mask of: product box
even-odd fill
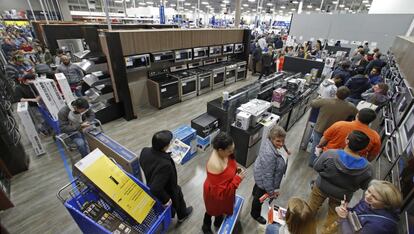
[[[217,129],[218,129],[218,120],[217,118],[207,114],[208,113],[205,113],[201,115],[192,120],[191,121],[191,127],[196,130],[198,136],[205,137],[209,135]]]
[[[111,200],[113,204],[120,208],[133,219],[140,224],[146,219],[155,204],[155,200],[147,193],[110,159],[98,149],[96,149],[79,161],[73,167],[79,172],[90,182],[106,196],[106,198]]]
[[[28,107],[28,102],[19,102],[17,105],[17,113],[24,127],[26,134],[34,149],[36,156],[41,155],[45,153],[45,149],[41,142],[40,138],[36,130],[35,126],[31,117],[28,110],[29,106]]]
[[[196,130],[187,125],[184,125],[172,131],[174,138],[178,139],[191,147],[189,152],[185,155],[181,162],[181,164],[183,164],[190,160],[190,159],[194,157],[197,151],[196,136]]]
[[[54,120],[57,120],[58,118],[58,114],[59,110],[56,106],[52,97],[50,94],[48,89],[45,83],[40,79],[33,82],[33,83],[39,94],[41,98],[47,109],[51,115]]]
[[[284,103],[287,91],[286,89],[281,88],[277,88],[277,89],[273,91],[272,99],[272,103],[274,107],[280,108],[282,105]]]
[[[61,91],[64,97],[65,101],[69,106],[71,102],[75,100],[75,98],[72,92],[69,84],[67,80],[67,79],[63,73],[56,73],[55,76],[58,83]]]
[[[202,151],[204,152],[210,149],[211,144],[213,140],[218,134],[220,131],[218,128],[217,130],[213,132],[209,135],[205,137],[204,138],[198,135],[197,136],[197,148]]]
[[[49,79],[45,79],[46,85],[50,93],[52,98],[53,98],[55,104],[58,109],[59,110],[65,106],[66,106],[65,102],[62,96],[62,95],[56,85],[54,81]]]

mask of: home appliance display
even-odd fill
[[[145,69],[150,67],[150,55],[148,54],[144,54],[140,55],[137,55],[125,57],[125,64],[127,71],[128,72],[136,70],[140,70]]]
[[[240,43],[241,44],[235,44],[234,47],[234,53],[242,53],[244,50],[244,45]]]
[[[198,48],[194,48],[193,51],[193,58],[195,59],[199,59],[208,57],[208,53],[209,49],[208,47],[202,47]]]
[[[273,90],[274,86],[275,88],[275,83],[279,78],[283,77],[283,73],[275,73],[271,75],[270,75],[259,81],[260,86],[260,90],[258,94],[258,98],[262,100],[270,101],[272,100]]]
[[[276,107],[276,108],[280,108],[284,103],[286,99],[287,90],[282,88],[278,88],[274,90],[272,96],[272,105]]]
[[[242,61],[240,62],[237,63],[236,73],[237,71],[236,77],[236,81],[242,80],[246,78],[246,72],[247,62],[245,61]]]
[[[393,109],[394,119],[396,126],[400,126],[401,123],[404,117],[408,112],[412,105],[414,100],[414,96],[413,91],[407,84],[405,79],[400,85],[396,87],[396,93],[392,105],[393,103]]]
[[[209,49],[209,57],[213,57],[222,55],[222,46],[220,45],[218,46],[210,46]]]
[[[255,127],[263,118],[267,116],[266,112],[267,112],[270,107],[271,109],[271,103],[266,101],[257,99],[253,99],[237,108],[237,111],[242,111],[251,114],[250,123],[250,127]]]
[[[159,62],[174,61],[175,57],[175,53],[172,51],[162,51],[164,52],[151,53],[151,58],[152,62],[157,63]]]
[[[198,68],[189,70],[189,72],[197,76],[198,81],[196,82],[198,83],[197,88],[198,95],[200,95],[211,91],[212,89],[212,75],[211,71],[203,69],[201,69],[202,67],[200,68]]]
[[[189,70],[190,69],[202,66],[202,62],[200,61],[196,62],[190,63],[188,65]]]
[[[149,78],[147,82],[149,100],[152,105],[158,108],[164,108],[170,106],[179,102],[179,82],[178,78],[170,76],[167,69],[164,69],[160,71],[149,71]]]
[[[223,54],[233,54],[234,50],[234,44],[227,44],[223,46]]]
[[[272,128],[279,123],[280,118],[281,117],[272,113],[266,112],[268,113],[265,113],[264,117],[261,122],[264,123],[263,126],[262,140],[268,138],[269,133]],[[262,143],[263,145],[263,140]]]
[[[197,75],[196,75],[186,70],[182,70],[184,71],[180,71],[170,74],[170,75],[179,79],[179,92],[180,100],[182,101],[187,100],[193,97],[197,96],[198,84]]]
[[[215,89],[224,86],[225,74],[225,67],[222,67],[224,66],[220,64],[217,64],[213,65],[207,66],[200,68],[207,71],[211,71],[212,75],[212,89]]]
[[[217,59],[217,63],[224,62],[228,61],[228,57],[227,56],[223,56],[218,58]]]
[[[226,72],[225,79],[225,85],[227,85],[236,82],[236,74],[237,64],[235,64],[230,62],[228,63],[227,63],[225,68]]]
[[[192,53],[192,49],[185,49],[183,50],[179,50],[175,51],[175,62],[189,61],[192,60],[193,55]]]
[[[191,121],[191,127],[196,130],[198,136],[204,138],[208,136],[217,130],[219,126],[219,123],[217,118],[210,115],[206,113],[205,113],[201,115],[192,120]]]
[[[247,130],[250,126],[250,122],[251,114],[243,111],[240,111],[240,112],[236,114],[235,122],[234,125],[239,128],[245,130]]]
[[[246,168],[253,164],[256,159],[258,155],[261,143],[263,128],[263,126],[259,124],[256,127],[245,130],[239,128],[231,124],[230,134],[234,140],[235,146],[235,151],[236,161],[240,164]]]

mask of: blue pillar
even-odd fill
[[[165,18],[164,5],[160,5],[160,24],[165,24]]]

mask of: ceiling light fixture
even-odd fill
[[[332,4],[338,4],[340,2],[338,1],[333,1]]]
[[[346,5],[343,4],[339,5],[340,8],[344,8],[345,6]]]
[[[281,9],[285,9],[286,7],[287,6],[282,6],[284,5],[280,6]]]
[[[143,2],[139,2],[138,4],[144,6],[142,5],[146,5],[147,4]]]
[[[307,8],[311,9],[312,7],[312,5],[310,4],[306,6],[308,7]]]
[[[243,4],[242,6],[246,7],[250,6],[248,4]]]
[[[345,10],[349,10],[351,8],[347,7],[346,6]]]
[[[185,2],[187,3],[184,3],[185,6],[191,6],[191,3]]]
[[[319,8],[314,9],[317,11],[318,11],[322,10]]]
[[[146,4],[151,5],[155,3],[152,2],[146,2]]]
[[[363,4],[368,3],[370,2],[367,0],[363,0],[362,3],[365,3]]]
[[[273,4],[272,3],[268,3],[265,5],[269,6],[273,6]]]
[[[172,7],[175,7],[177,5],[173,3],[169,5]]]
[[[298,4],[300,2],[296,1],[292,1],[293,4]]]
[[[370,4],[366,4],[366,7],[370,7],[372,5]]]
[[[256,0],[248,0],[248,2],[256,2]]]
[[[202,5],[208,5],[208,2],[201,2]]]

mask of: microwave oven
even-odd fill
[[[144,54],[140,55],[137,55],[125,57],[124,56],[125,64],[127,72],[129,71],[140,70],[145,69],[150,67],[150,55],[148,54]]]
[[[235,44],[234,47],[234,53],[242,53],[244,50],[244,45],[240,43],[241,44]]]
[[[202,47],[198,48],[194,48],[193,51],[193,58],[195,59],[199,59],[208,57],[208,51],[209,53],[208,47]]]
[[[209,49],[209,56],[211,57],[218,56],[222,55],[222,47],[221,45],[219,46],[210,46]]]
[[[232,54],[234,50],[234,44],[227,44],[223,46],[223,54]]]
[[[175,51],[175,62],[189,61],[192,60],[193,55],[192,53],[192,49],[185,49],[183,50],[179,50]]]
[[[173,51],[163,51],[165,52],[161,52],[153,53],[151,54],[151,58],[152,62],[156,63],[161,62],[170,61],[174,61],[175,57],[175,55]]]

